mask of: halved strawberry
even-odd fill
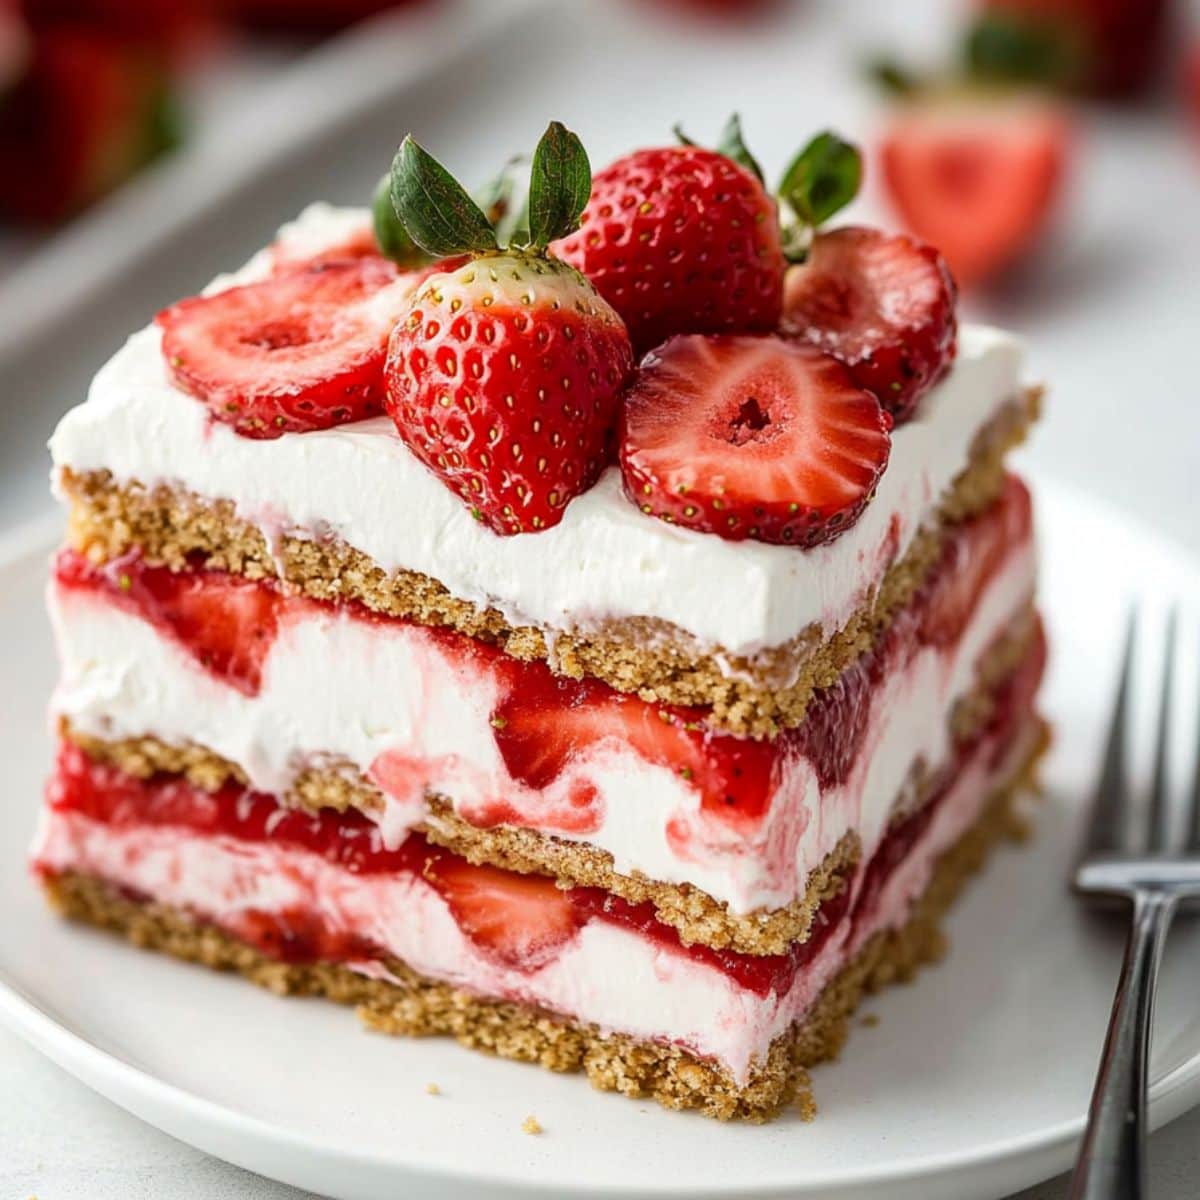
[[[882,140],[882,172],[893,203],[909,229],[942,252],[960,284],[965,286],[982,280],[1007,267],[1024,254],[1044,230],[1060,191],[1067,158],[1069,127],[1063,110],[1051,101],[1026,95],[990,95],[980,96],[960,95],[907,103],[895,113]]]
[[[590,916],[574,907],[568,894],[557,887],[552,879],[533,875],[524,875],[485,865],[475,865],[448,853],[433,853],[426,861],[423,874],[442,896],[461,930],[489,956],[506,966],[530,973],[552,960]]]
[[[184,300],[162,311],[157,319],[163,330],[163,355],[175,384],[207,404],[214,418],[232,425],[241,435],[271,439],[284,433],[319,430],[381,413],[388,333],[408,306],[414,280],[379,256],[357,260],[319,263],[215,294]]]
[[[733,540],[747,539],[809,547],[831,540],[853,524],[871,496],[889,458],[891,420],[873,395],[857,386],[843,363],[809,344],[777,337],[709,337],[695,335],[673,338],[646,358],[625,400],[618,450],[628,496],[648,515]]]
[[[956,286],[943,259],[934,248],[902,235],[890,236],[876,229],[850,226],[815,236],[807,261],[790,269],[786,278],[782,331],[804,338],[843,362],[858,385],[874,393],[898,423],[911,415],[920,397],[947,372],[956,352]]]

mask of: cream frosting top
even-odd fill
[[[641,513],[624,495],[616,467],[567,506],[561,524],[541,532],[501,537],[476,521],[460,500],[410,453],[386,417],[270,440],[251,440],[210,419],[204,405],[173,387],[164,368],[156,326],[136,332],[95,377],[86,402],[65,415],[49,443],[54,462],[78,472],[108,469],[118,482],[163,483],[209,498],[232,500],[240,517],[260,527],[272,545],[281,533],[312,537],[337,536],[388,570],[407,569],[434,577],[461,599],[496,608],[511,622],[556,630],[584,629],[614,618],[645,617],[666,621],[718,651],[743,656],[783,644],[816,622],[828,633],[840,628],[893,558],[903,553],[964,464],[974,435],[1020,387],[1021,346],[1012,336],[990,327],[961,327],[957,359],[947,378],[922,399],[916,418],[895,430],[890,462],[873,499],[857,522],[833,542],[807,551],[687,531]],[[315,204],[281,232],[282,243],[316,253],[362,227],[366,214]],[[271,255],[261,251],[237,274],[216,279],[209,291],[258,278],[270,271]]]

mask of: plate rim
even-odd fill
[[[252,1137],[284,1165],[288,1155],[298,1170],[318,1167],[389,1173],[444,1187],[471,1186],[518,1189],[525,1195],[563,1195],[561,1184],[529,1179],[512,1168],[473,1170],[369,1155],[333,1141],[314,1141],[282,1125],[205,1098],[105,1050],[46,1011],[4,973],[0,971],[0,1022],[90,1089],[151,1125],[212,1155],[261,1174],[263,1166],[229,1150],[229,1142]],[[764,1198],[804,1194],[840,1195],[891,1183],[946,1181],[962,1171],[996,1171],[1023,1161],[1033,1169],[1018,1186],[1030,1186],[1068,1168],[1086,1119],[1083,1115],[977,1148],[928,1154],[894,1168],[875,1165],[852,1166],[834,1177],[808,1179],[797,1194],[796,1182],[759,1188],[750,1195]],[[1200,557],[1185,545],[1092,492],[1042,471],[1023,474],[1036,496],[1052,504],[1098,511],[1106,524],[1142,541],[1200,578]],[[1150,1089],[1150,1126],[1156,1130],[1200,1103],[1200,1044],[1192,1054],[1153,1082]],[[0,535],[0,571],[19,567],[25,560],[52,553],[65,523],[61,512],[53,508]],[[615,1197],[629,1192],[576,1180],[570,1194],[587,1197]],[[749,1195],[732,1183],[687,1194],[717,1198]],[[648,1196],[679,1196],[671,1185],[638,1183],[635,1191]],[[290,1169],[271,1176],[299,1188],[313,1185]]]

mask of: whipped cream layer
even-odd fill
[[[34,852],[37,868],[52,873],[74,871],[98,877],[160,903],[183,908],[237,935],[254,913],[313,914],[328,930],[363,939],[433,980],[447,981],[485,997],[523,1002],[643,1040],[680,1044],[725,1066],[740,1085],[746,1082],[752,1063],[763,1060],[772,1041],[803,1016],[823,988],[875,931],[901,926],[931,876],[936,859],[972,825],[993,789],[1004,784],[1030,751],[1037,724],[1028,718],[1008,743],[984,739],[965,762],[928,823],[867,906],[832,930],[814,958],[798,972],[786,993],[760,995],[741,986],[727,973],[633,929],[591,919],[547,962],[531,970],[509,967],[484,952],[462,931],[439,892],[418,874],[355,874],[305,849],[201,833],[170,826],[107,825],[78,812],[46,808]],[[390,978],[383,961],[357,961],[346,964],[374,978]],[[862,871],[850,885],[857,892],[864,878]]]
[[[371,814],[392,846],[416,823],[436,820],[425,803],[431,793],[448,799],[459,816],[475,825],[509,824],[597,847],[612,855],[615,870],[674,884],[690,883],[740,913],[785,906],[804,894],[808,874],[853,830],[869,855],[882,835],[899,792],[919,759],[931,770],[950,761],[953,749],[948,719],[956,702],[974,691],[981,654],[1028,608],[1034,588],[1035,558],[1030,535],[1007,546],[953,645],[924,644],[889,667],[869,695],[865,730],[847,776],[835,785],[823,787],[816,767],[790,739],[774,761],[766,810],[751,821],[734,819],[722,806],[705,806],[697,778],[687,778],[677,762],[649,761],[622,725],[574,750],[551,781],[534,788],[512,772],[497,740],[496,717],[504,686],[518,696],[548,673],[542,664],[515,664],[460,637],[406,622],[370,618],[353,609],[287,599],[255,694],[247,694],[206,670],[192,653],[141,616],[124,609],[105,592],[54,582],[49,597],[63,674],[51,708],[80,731],[109,740],[154,736],[168,743],[201,745],[241,767],[254,789],[282,796],[307,767],[351,768],[382,788],[385,805]],[[624,703],[658,722],[655,710],[632,697]]]
[[[430,575],[460,599],[499,610],[510,623],[558,631],[586,630],[615,619],[655,618],[685,632],[714,652],[745,657],[786,643],[816,623],[827,634],[841,627],[879,578],[932,517],[945,490],[966,464],[972,439],[1020,388],[1021,350],[1010,334],[972,325],[960,329],[957,359],[946,379],[923,398],[915,418],[894,432],[891,459],[874,499],[855,524],[832,543],[807,551],[687,531],[645,515],[624,496],[615,467],[566,508],[562,523],[547,531],[501,538],[473,518],[457,497],[412,456],[386,417],[262,442],[241,437],[228,426],[211,421],[204,405],[171,385],[162,362],[160,332],[153,326],[136,333],[95,377],[87,401],[64,417],[50,443],[54,464],[80,472],[108,469],[119,483],[164,484],[205,498],[233,501],[238,516],[260,528],[271,546],[282,535],[341,539],[389,571],[404,569]],[[365,218],[360,211],[314,206],[236,275],[219,277],[209,291],[264,277],[280,255],[293,258],[352,241]]]

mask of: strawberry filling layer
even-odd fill
[[[680,1043],[727,1062],[737,1075],[792,1021],[798,1019],[838,967],[877,929],[900,923],[930,875],[935,857],[971,824],[989,793],[1028,751],[1032,703],[1045,661],[1040,632],[1027,659],[994,694],[991,720],[971,743],[962,747],[928,804],[892,825],[873,854],[822,909],[810,938],[783,955],[759,957],[682,944],[674,930],[656,920],[651,907],[631,905],[594,888],[560,890],[549,880],[471,864],[415,835],[388,849],[377,827],[356,812],[308,814],[282,807],[271,797],[233,784],[209,794],[172,775],[139,780],[63,744],[51,783],[34,865],[45,876],[74,870],[103,878],[132,897],[180,906],[276,959],[291,962],[333,961],[388,978],[387,959],[400,959],[420,972],[488,995],[535,1003],[602,1027]]]
[[[1028,493],[1015,478],[989,512],[954,531],[929,582],[873,648],[814,700],[805,723],[767,742],[742,739],[708,729],[702,711],[653,705],[592,680],[570,680],[461,635],[375,615],[358,605],[321,603],[283,594],[271,584],[198,568],[177,573],[149,566],[135,554],[98,568],[68,551],[56,561],[54,608],[64,672],[55,707],[81,729],[106,738],[156,735],[167,741],[200,743],[241,766],[258,790],[283,795],[303,768],[351,762],[388,797],[379,819],[386,844],[397,847],[411,826],[428,818],[427,795],[447,796],[460,817],[481,828],[509,824],[598,845],[613,855],[619,869],[639,869],[654,878],[696,884],[741,911],[793,900],[809,872],[848,829],[868,828],[864,845],[872,848],[899,786],[919,757],[935,770],[951,761],[954,749],[947,730],[951,706],[975,686],[975,663],[1029,601],[1033,571]]]
[[[46,801],[52,813],[72,813],[115,831],[163,828],[184,830],[197,837],[270,844],[315,855],[352,876],[411,875],[431,882],[451,907],[465,933],[512,965],[529,969],[545,961],[545,937],[528,935],[521,920],[558,930],[564,939],[592,918],[619,924],[727,974],[740,986],[761,995],[787,992],[798,969],[813,956],[830,929],[849,913],[849,892],[845,889],[823,907],[813,936],[782,956],[754,956],[681,943],[676,930],[656,920],[651,904],[634,905],[596,888],[559,889],[550,880],[472,864],[414,833],[396,847],[387,847],[377,825],[356,810],[312,812],[281,806],[275,798],[230,781],[215,792],[203,791],[180,776],[160,775],[144,780],[91,759],[74,744],[62,743]],[[1018,669],[993,692],[991,720],[962,747],[928,802],[913,813],[893,823],[859,877],[861,883],[850,917],[857,922],[867,916],[884,881],[906,856],[981,745],[992,744],[992,767],[1002,759],[1023,719],[1028,715],[1045,663],[1045,643],[1039,627],[1031,651]],[[237,932],[266,953],[291,961],[361,958],[359,941],[342,942],[305,913],[285,912],[274,916],[272,929],[262,937],[255,933],[259,918]],[[497,920],[481,926],[478,919],[486,907]]]

